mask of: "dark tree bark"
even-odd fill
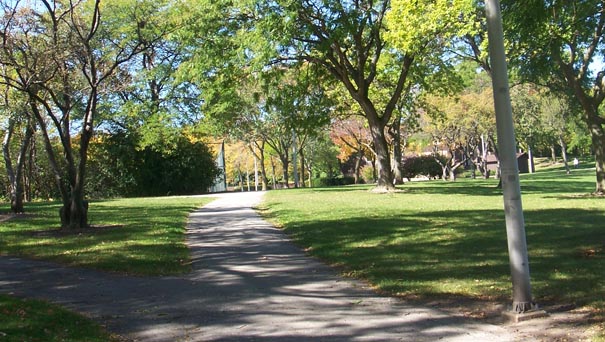
[[[564,164],[566,172],[567,175],[571,174],[570,167],[569,169],[569,164],[567,152],[567,145],[563,137],[559,137],[559,143],[561,147],[562,155],[562,157]]]
[[[255,141],[249,145],[249,149],[250,149],[254,156],[258,161],[258,165],[260,169],[261,175],[261,185],[262,191],[266,191],[268,188],[268,181],[266,169],[265,164],[265,140],[259,141],[261,142]]]
[[[403,184],[403,153],[401,137],[401,123],[402,119],[399,115],[394,121],[389,130],[389,133],[393,142],[393,173],[395,184]]]
[[[21,141],[16,163],[13,168],[13,163],[10,151],[10,144],[13,136],[16,123],[14,119],[9,119],[9,124],[5,134],[2,146],[3,153],[10,189],[10,195],[11,211],[16,214],[24,212],[24,195],[23,174],[25,166],[27,153],[34,133],[34,130],[31,123],[27,123],[22,141]]]

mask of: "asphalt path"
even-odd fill
[[[13,257],[0,257],[0,292],[24,297],[46,299],[82,313],[107,326],[108,330],[134,341],[277,341],[283,342],[298,341],[516,341],[515,334],[504,327],[452,316],[433,308],[411,305],[394,298],[379,296],[361,282],[340,277],[333,269],[310,257],[289,241],[285,234],[265,221],[251,208],[262,200],[262,192],[220,194],[215,201],[190,214],[187,232],[187,240],[192,252],[193,271],[187,275],[175,277],[138,277],[117,275],[79,268],[70,268],[48,262],[27,260]]]

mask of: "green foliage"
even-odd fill
[[[568,146],[569,150],[577,155],[583,156],[587,156],[591,154],[592,139],[585,124],[582,122],[572,122],[571,125],[570,141]]]
[[[376,181],[375,176],[375,171],[373,167],[368,165],[369,166],[364,166],[361,170],[361,177],[366,184],[371,184],[375,182]]]
[[[57,306],[38,300],[23,300],[0,294],[0,334],[3,342],[19,342],[23,341],[36,342],[97,342],[120,341],[117,337],[110,336],[101,326],[84,317]]]
[[[327,132],[320,132],[317,136],[310,139],[305,146],[305,156],[307,164],[311,166],[310,173],[318,175],[325,174],[329,178],[334,178],[339,172],[339,161],[337,157],[339,153],[339,149],[338,148],[329,137]]]
[[[399,53],[414,56],[415,64],[412,73],[413,80],[411,84],[418,86],[423,90],[441,94],[448,94],[461,89],[463,81],[455,71],[456,61],[447,57],[448,51],[457,38],[476,33],[478,29],[475,17],[476,10],[474,0],[449,0],[427,1],[393,0],[391,4],[391,10],[386,13],[386,29],[383,35],[386,42]]]
[[[355,181],[353,177],[349,177],[345,176],[343,177],[331,178],[327,177],[317,178],[313,179],[313,187],[329,187],[338,186],[351,185],[355,183]]]
[[[511,64],[518,67],[519,73],[526,79],[542,83],[546,80],[550,86],[566,86],[564,71],[558,60],[561,59],[579,77],[578,81],[588,90],[594,82],[598,80],[588,66],[592,64],[602,69],[603,65],[598,63],[599,58],[602,58],[604,50],[602,43],[603,35],[603,4],[601,0],[579,1],[536,1],[522,2],[503,0],[501,4],[506,37],[511,45]]]
[[[505,34],[513,46],[511,57],[511,64],[516,66],[521,78],[540,84],[545,84],[552,89],[570,93],[575,104],[582,109],[582,117],[591,135],[592,147],[595,158],[596,180],[596,193],[605,194],[605,118],[601,108],[605,98],[605,83],[602,79],[605,75],[605,65],[602,60],[605,55],[605,17],[604,4],[602,0],[538,1],[522,2],[502,0]]]
[[[463,36],[475,31],[475,23],[472,19],[475,11],[474,1],[468,0],[449,0],[427,1],[393,0],[391,5],[392,9],[387,16],[389,30],[384,34],[394,46],[403,51],[422,51],[430,44],[446,44],[449,39],[456,36]],[[446,42],[436,42],[435,37],[443,38]]]
[[[422,155],[418,156],[405,157],[402,170],[402,176],[409,179],[414,178],[418,176],[422,176],[430,178],[436,178],[442,176],[442,169],[435,159],[434,155]],[[445,159],[441,156],[442,163],[446,163]]]
[[[540,117],[541,111],[541,105],[538,90],[530,84],[524,84],[513,88],[511,91],[511,100],[516,137],[525,150],[534,149],[539,142],[545,140],[544,134],[546,130],[541,124],[544,122]]]
[[[136,164],[137,158],[136,159],[137,150],[131,137],[123,134],[107,135],[98,134],[91,144],[89,150],[89,156],[87,172],[87,186],[86,190],[87,197],[95,199],[127,196],[134,192],[136,185],[136,181],[132,172]]]
[[[219,173],[212,154],[207,146],[201,142],[192,142],[182,135],[175,143],[175,149],[167,153],[157,152],[153,148],[147,147],[137,153],[138,166],[134,175],[137,184],[134,193],[138,196],[179,195],[206,193],[215,180]]]
[[[154,275],[180,274],[189,271],[189,250],[185,245],[184,232],[189,213],[212,199],[195,197],[166,197],[164,198],[134,198],[94,202],[90,203],[89,217],[92,228],[74,232],[59,231],[56,216],[60,207],[59,203],[33,203],[28,206],[29,216],[4,222],[0,226],[0,243],[2,254],[50,260],[70,265],[130,274]]]
[[[97,140],[92,144],[88,177],[89,184],[88,193],[92,198],[103,198],[121,196],[152,196],[198,194],[207,192],[219,173],[212,154],[207,145],[200,141],[192,141],[182,131],[171,137],[171,145],[156,144],[139,147],[137,139],[133,135],[123,134],[109,135]]]

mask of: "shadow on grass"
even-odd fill
[[[487,210],[458,210],[450,211],[427,212],[416,215],[401,214],[383,218],[350,217],[346,220],[309,220],[289,224],[284,228],[295,240],[312,254],[328,262],[342,267],[344,273],[369,280],[381,290],[394,294],[426,297],[456,295],[502,299],[510,297],[509,267],[505,223],[501,213]],[[582,304],[595,304],[595,293],[605,293],[605,276],[602,271],[605,266],[605,232],[602,227],[605,217],[605,213],[592,210],[574,209],[546,210],[529,211],[525,213],[534,294],[538,300],[560,300]],[[279,216],[280,212],[274,212],[271,216]]]
[[[26,218],[13,220],[4,223],[0,230],[0,253],[51,260],[75,266],[84,266],[114,272],[136,274],[181,274],[190,270],[189,262],[190,256],[184,240],[185,225],[188,213],[197,207],[191,204],[159,203],[145,205],[123,202],[104,201],[92,203],[89,215],[89,223],[98,226],[117,226],[109,229],[86,229],[76,232],[63,232],[59,230],[58,203],[27,206],[30,212]]]

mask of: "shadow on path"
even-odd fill
[[[109,330],[137,341],[413,341],[515,341],[515,336],[502,327],[455,318],[434,309],[410,306],[396,299],[378,296],[359,282],[341,278],[330,268],[307,256],[289,241],[283,233],[260,218],[251,208],[262,198],[262,193],[233,193],[224,195],[190,215],[187,238],[192,252],[193,272],[183,277],[132,277],[64,267],[52,263],[0,256],[0,292],[29,297],[47,299],[86,314],[94,319],[107,325]]]

